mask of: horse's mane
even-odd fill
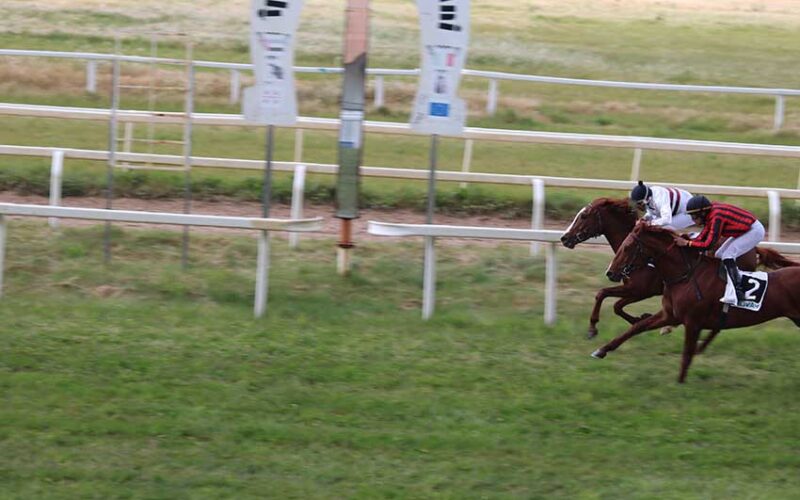
[[[641,230],[661,236],[662,235],[669,235],[670,238],[674,238],[678,236],[676,232],[670,229],[664,227],[651,225],[641,222],[636,226],[642,226]]]
[[[632,214],[634,213],[633,209],[627,199],[599,198],[594,201],[595,206],[602,206],[610,208],[619,212],[631,213]]]

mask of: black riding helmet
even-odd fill
[[[703,195],[694,195],[687,203],[686,212],[690,214],[703,212],[711,208],[711,203],[708,198]]]
[[[631,190],[630,195],[630,200],[636,203],[643,202],[652,197],[652,190],[648,187],[640,180],[636,186]]]

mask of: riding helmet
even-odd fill
[[[694,195],[687,203],[686,212],[691,213],[703,211],[711,208],[711,203],[708,198],[703,195]]]
[[[652,196],[652,190],[648,187],[640,180],[636,186],[632,189],[630,194],[630,198],[633,202],[637,202],[646,200]]]

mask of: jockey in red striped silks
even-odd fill
[[[741,277],[736,263],[736,259],[753,249],[763,240],[765,233],[764,227],[753,214],[748,211],[732,205],[716,202],[710,202],[705,196],[699,195],[691,198],[687,205],[687,212],[698,225],[702,225],[703,229],[697,237],[691,240],[676,239],[678,246],[687,246],[702,250],[707,250],[723,239],[725,240],[714,255],[721,259],[730,277],[736,291],[737,300],[741,303],[744,297]]]
[[[641,180],[631,191],[630,198],[637,206],[641,210],[645,211],[643,218],[653,225],[660,226],[675,230],[683,229],[693,225],[692,219],[686,212],[686,206],[692,194],[687,191],[675,188],[656,186],[647,186]]]

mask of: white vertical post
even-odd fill
[[[785,99],[783,95],[776,95],[775,98],[774,126],[773,124],[774,132],[779,130],[783,127],[784,117]]]
[[[96,93],[97,89],[96,77],[97,71],[97,60],[88,60],[86,68],[86,91],[92,94]]]
[[[769,217],[768,240],[772,242],[777,242],[780,240],[781,206],[779,193],[771,190],[767,192],[769,203]]]
[[[61,201],[62,187],[63,168],[64,152],[60,150],[55,150],[52,155],[50,181],[50,189],[49,204],[52,206],[59,206]],[[54,217],[50,217],[48,220],[50,227],[54,229],[58,227],[58,219]]]
[[[465,144],[463,157],[462,162],[462,172],[469,172],[471,167],[472,156],[473,146],[473,139],[466,139]],[[460,183],[460,188],[462,189],[466,188],[467,184],[466,182]]]
[[[296,128],[295,131],[294,156],[294,162],[298,163],[302,161],[303,148],[304,134],[304,130],[301,128]]]
[[[545,196],[544,182],[540,179],[532,179],[532,212],[531,225],[532,229],[537,230],[542,229],[544,216]],[[533,257],[539,255],[541,243],[533,241],[530,247],[530,253]]]
[[[497,99],[498,85],[496,79],[490,79],[489,82],[487,101],[487,106],[486,110],[489,115],[494,115],[496,111],[497,105]]]
[[[4,295],[3,294],[3,288],[4,266],[5,253],[7,230],[7,225],[6,218],[2,215],[0,215],[0,296]]]
[[[642,152],[641,148],[636,148],[634,152],[634,156],[632,164],[631,176],[630,180],[635,182],[640,179],[640,168],[641,162]]]
[[[267,303],[267,299],[270,251],[269,244],[269,231],[260,231],[259,235],[258,244],[256,279],[254,310],[254,314],[256,318],[262,317],[266,311]]]
[[[229,100],[230,104],[234,104],[238,103],[240,99],[241,81],[240,75],[240,71],[233,69],[230,74],[230,95]]]
[[[123,152],[131,152],[132,146],[134,127],[135,126],[133,122],[125,122],[124,125],[123,137],[123,141],[122,148]]]
[[[293,185],[291,205],[291,219],[299,219],[303,217],[304,188],[306,168],[305,165],[296,165],[294,171]],[[299,236],[298,232],[289,232],[289,242],[290,248],[295,248],[298,246]]]
[[[546,255],[546,279],[545,302],[544,320],[546,325],[551,325],[556,321],[557,303],[557,271],[556,244],[552,242],[547,244]]]
[[[423,304],[422,319],[427,320],[433,315],[435,300],[436,274],[435,268],[436,264],[435,260],[435,238],[427,235],[424,239],[424,258],[423,281]]]
[[[384,79],[382,75],[376,75],[374,81],[374,105],[377,109],[384,106]]]

